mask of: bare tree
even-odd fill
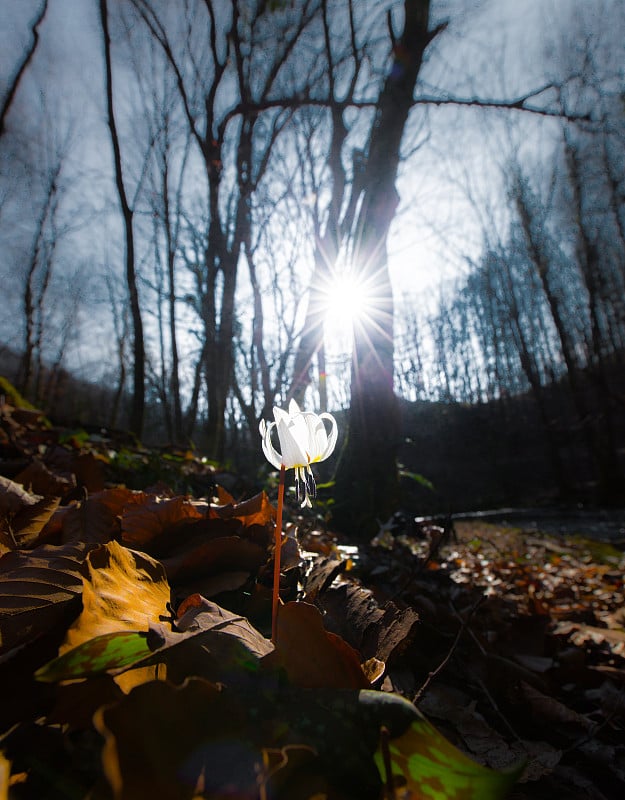
[[[142,433],[145,403],[145,349],[142,314],[139,296],[135,260],[135,253],[133,223],[133,211],[129,204],[124,179],[120,144],[114,109],[111,49],[111,40],[109,30],[107,0],[100,0],[99,9],[104,46],[106,85],[107,119],[113,149],[114,161],[115,182],[121,208],[125,239],[125,263],[126,281],[129,298],[132,322],[133,354],[133,386],[130,425],[132,432],[140,437]]]
[[[0,138],[5,131],[6,127],[6,119],[22,79],[28,67],[32,60],[38,45],[39,39],[39,28],[45,17],[48,6],[48,0],[43,0],[38,12],[31,26],[31,33],[32,39],[23,54],[21,61],[17,66],[13,75],[9,80],[7,89],[0,105]]]
[[[224,456],[226,401],[232,386],[234,361],[235,299],[239,261],[244,243],[250,240],[251,217],[250,208],[251,198],[268,165],[273,144],[289,120],[290,113],[276,97],[286,92],[283,72],[291,72],[287,90],[292,93],[300,88],[292,83],[296,74],[289,61],[314,11],[315,2],[303,2],[300,15],[288,14],[279,33],[275,30],[274,19],[262,9],[237,3],[217,4],[208,1],[189,3],[181,29],[174,31],[165,11],[141,0],[133,0],[139,16],[160,46],[175,76],[183,111],[203,167],[206,192],[204,223],[206,227],[205,246],[195,266],[198,296],[195,306],[203,325],[203,367],[208,405],[207,430],[210,451],[215,458]],[[200,19],[205,38],[201,39],[197,33]]]

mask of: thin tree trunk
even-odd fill
[[[175,266],[176,237],[172,229],[169,195],[169,173],[167,161],[167,154],[165,154],[163,181],[163,208],[167,250],[168,312],[169,331],[172,363],[171,364],[170,391],[172,396],[173,418],[173,439],[178,444],[182,438],[182,413],[180,392],[179,365],[179,358],[177,338],[176,315]]]
[[[133,388],[130,419],[130,429],[137,437],[141,437],[143,428],[145,401],[145,352],[143,326],[137,283],[134,252],[133,212],[129,205],[124,184],[120,144],[115,118],[113,99],[111,53],[111,42],[108,25],[107,0],[100,0],[99,6],[104,45],[106,80],[107,118],[114,155],[115,180],[123,218],[125,239],[126,282],[129,295],[133,332]]]

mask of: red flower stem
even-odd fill
[[[277,621],[279,605],[280,573],[281,542],[282,534],[282,527],[283,507],[285,480],[285,466],[281,465],[280,471],[275,532],[274,572],[273,579],[272,612],[272,641],[275,645],[277,641]]]

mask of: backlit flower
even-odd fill
[[[302,506],[312,507],[310,498],[316,497],[315,480],[310,465],[324,460],[333,452],[337,438],[337,425],[333,416],[328,413],[317,414],[301,411],[296,401],[291,399],[288,412],[275,406],[273,410],[275,421],[268,423],[262,419],[259,427],[264,455],[271,464],[278,469],[282,467],[295,470],[296,495]],[[272,442],[272,434],[275,427],[281,452],[277,451]],[[330,424],[330,431],[326,429],[325,420]]]

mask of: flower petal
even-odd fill
[[[293,425],[293,421],[287,423],[282,417],[277,424],[277,428],[282,454],[282,461],[287,469],[302,466],[308,464],[308,459],[306,453],[306,441],[301,442],[301,437],[296,436],[297,432]]]
[[[263,452],[266,458],[275,468],[280,469],[283,461],[282,456],[277,452],[272,443],[271,438],[272,429],[276,426],[276,422],[267,423],[262,419],[259,428],[262,438],[262,446]]]
[[[335,419],[331,414],[324,412],[318,416],[322,422],[327,419],[330,423],[331,427],[329,434],[326,431],[327,439],[327,444],[319,460],[324,460],[331,455],[336,445],[338,434],[338,427]],[[325,430],[325,422],[324,425]]]
[[[318,415],[308,412],[304,412],[301,416],[306,428],[307,451],[310,457],[311,462],[319,461],[321,454],[327,446],[327,435],[323,424]]]

